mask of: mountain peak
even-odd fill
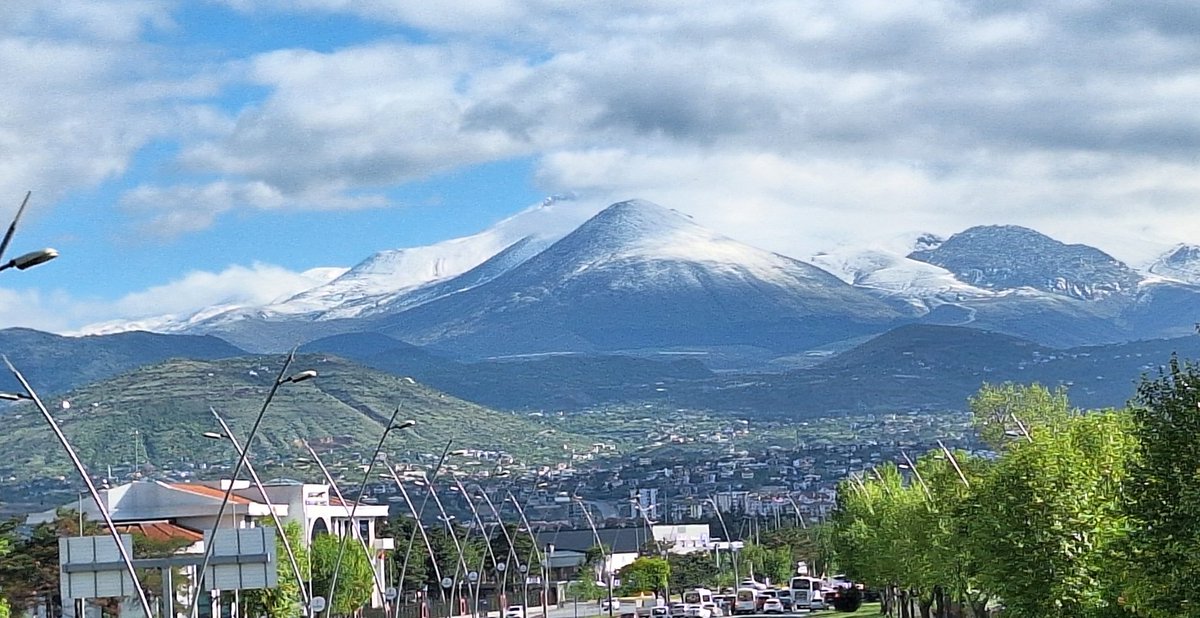
[[[1179,280],[1187,283],[1200,284],[1200,246],[1184,244],[1179,244],[1158,258],[1148,269],[1150,273],[1161,276]]]
[[[935,248],[915,251],[907,257],[946,268],[962,281],[982,288],[1004,290],[1024,287],[1037,289],[1082,300],[1096,300],[1136,290],[1140,277],[1135,271],[1101,250],[1085,245],[1063,243],[1032,229],[1015,225],[990,225],[973,227],[953,235]]]
[[[689,216],[673,209],[669,209],[649,201],[637,199],[633,199],[612,204],[586,222],[583,226],[592,228],[607,227],[622,230],[626,235],[662,233],[666,231],[700,227]]]

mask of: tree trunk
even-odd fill
[[[892,590],[890,586],[885,586],[881,592],[881,614],[889,616],[892,616],[893,607],[892,600]]]
[[[988,614],[986,607],[987,605],[987,600],[971,601],[971,607],[974,618],[987,618]]]
[[[918,596],[917,599],[921,618],[931,618],[931,612],[934,600],[933,594],[929,596]]]
[[[911,604],[907,590],[899,590],[900,618],[912,618]]]

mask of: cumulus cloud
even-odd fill
[[[328,282],[344,273],[348,269],[338,267],[318,268],[297,272],[269,264],[256,263],[249,266],[234,265],[217,272],[193,271],[167,283],[124,295],[114,300],[78,297],[64,291],[15,290],[0,288],[0,322],[7,327],[24,327],[70,334],[87,334],[143,328],[149,330],[160,330],[181,318],[186,318],[202,310],[265,305],[288,298],[300,292]]]

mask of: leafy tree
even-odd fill
[[[1195,584],[1200,581],[1200,529],[1197,525],[1197,515],[1200,511],[1200,481],[1197,476],[1200,465],[1200,366],[1173,358],[1156,380],[1142,380],[1133,407],[1133,432],[1139,439],[1137,457],[1131,465],[1124,487],[1127,496],[1125,511],[1129,517],[1128,564],[1122,571],[1130,575],[1124,591],[1129,604],[1140,615],[1156,618],[1164,616],[1200,616],[1200,597]]]
[[[717,585],[717,576],[718,570],[713,556],[706,552],[691,552],[682,554],[669,554],[667,559],[670,567],[670,587],[674,590],[684,590],[699,587],[712,587]]]
[[[1004,600],[1007,615],[1016,618],[1039,618],[1122,615],[1111,579],[1114,569],[1113,552],[1124,539],[1123,500],[1120,490],[1127,465],[1136,448],[1129,414],[1116,412],[1092,412],[1051,428],[1036,427],[1033,443],[1013,443],[997,463],[993,472],[981,483],[967,512],[970,541],[969,549],[979,569],[980,584]]]
[[[670,566],[667,560],[659,557],[640,557],[618,571],[618,576],[621,582],[620,594],[635,594],[646,592],[661,593],[666,590],[670,574]]]
[[[374,586],[374,575],[371,564],[354,538],[341,538],[327,534],[317,535],[311,545],[312,561],[312,584],[314,596],[323,596],[330,605],[334,614],[350,615],[369,602]],[[347,543],[337,580],[336,598],[329,599],[329,590],[341,542]]]
[[[406,517],[395,517],[382,524],[379,532],[380,536],[395,538],[397,550],[388,554],[387,563],[389,571],[392,575],[391,580],[397,582],[402,591],[420,590],[425,585],[438,585],[436,576],[429,561],[428,550],[413,519]]]
[[[775,583],[788,581],[795,568],[790,547],[771,547],[761,544],[747,544],[739,553],[739,571],[749,574],[753,573],[758,580],[766,577]]]
[[[1055,427],[1064,422],[1071,416],[1071,409],[1065,390],[1061,387],[1051,390],[1039,384],[1025,385],[1004,383],[999,385],[984,384],[978,393],[969,399],[969,406],[975,426],[983,442],[997,450],[1013,440],[1009,433],[1021,431],[1017,421],[1028,429],[1032,427]]]
[[[278,583],[276,588],[259,589],[243,591],[241,597],[245,613],[241,615],[256,616],[266,616],[270,618],[283,618],[301,615],[303,598],[300,588],[305,583],[297,580],[293,572],[282,541],[282,536],[276,530],[276,553],[278,557]],[[308,550],[303,544],[303,529],[297,521],[285,522],[282,534],[286,535],[300,568],[302,578],[310,578],[309,569]],[[347,552],[355,551],[356,547],[348,547]],[[341,574],[339,574],[339,588],[341,585]]]

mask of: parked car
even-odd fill
[[[601,612],[610,612],[610,599],[603,599],[601,602]],[[616,612],[620,610],[620,600],[614,597],[611,601],[611,611]]]
[[[784,614],[783,604],[777,598],[769,598],[764,601],[762,611],[765,614]]]
[[[514,605],[506,608],[504,614],[504,618],[525,618],[524,607],[519,605]]]
[[[709,610],[709,614],[710,618],[721,618],[724,614],[723,610],[715,603],[703,603],[702,606],[705,609]]]
[[[665,606],[657,606],[651,609],[651,616],[655,618],[666,618],[670,616],[670,609]]]

